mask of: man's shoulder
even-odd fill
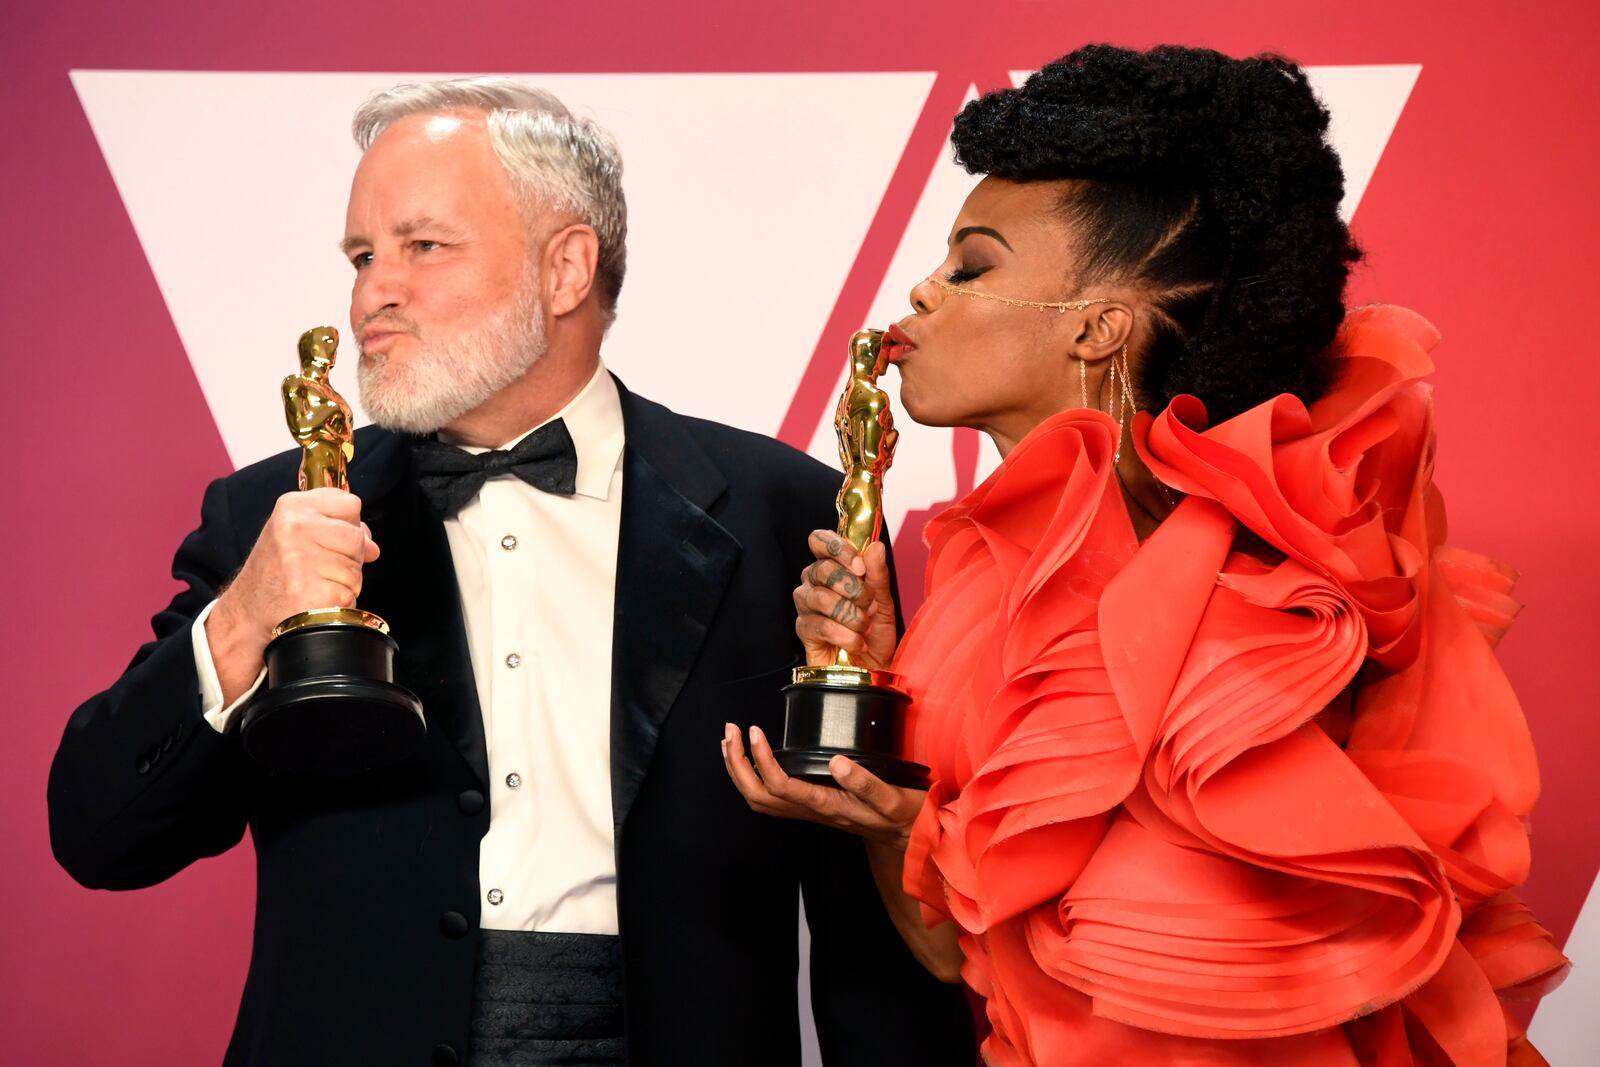
[[[230,496],[239,499],[265,498],[269,507],[277,496],[298,488],[298,472],[303,454],[302,448],[294,447],[241,467],[223,479]],[[349,467],[352,489],[358,492],[377,475],[387,472],[404,452],[408,437],[370,424],[354,432],[354,457]]]
[[[786,479],[814,480],[837,483],[841,477],[839,473],[796,448],[770,436],[706,419],[682,415],[688,425],[689,431],[710,451],[738,462],[756,475]]]

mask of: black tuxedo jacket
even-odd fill
[[[416,488],[406,438],[372,427],[360,431],[350,482],[383,554],[365,569],[361,605],[388,620],[399,643],[395,679],[422,698],[428,725],[426,758],[414,767],[331,782],[266,772],[202,719],[190,635],[192,620],[243,562],[280,494],[294,487],[299,451],[287,452],[212,483],[204,497],[201,526],[178,549],[173,574],[187,586],[153,622],[154,634],[119,680],[73,713],[49,775],[50,830],[57,860],[84,886],[117,889],[147,886],[237,843],[248,825],[257,854],[258,888],[254,948],[227,1064],[427,1064],[465,1059],[479,911],[478,845],[489,824],[485,741],[445,531]],[[612,672],[611,770],[630,1064],[795,1064],[799,1058],[796,915],[801,892],[811,933],[811,989],[822,1049],[828,1065],[972,1064],[971,1021],[959,988],[939,984],[916,964],[887,921],[858,840],[835,830],[753,814],[727,779],[718,750],[724,722],[756,724],[781,737],[781,689],[797,656],[789,595],[806,563],[808,531],[832,526],[837,474],[773,440],[680,415],[622,390],[626,437]]]

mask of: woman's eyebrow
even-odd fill
[[[977,235],[987,236],[995,240],[1009,251],[1014,251],[1002,234],[992,228],[984,226],[968,226],[961,229],[956,232],[953,243],[958,244],[970,236]]]

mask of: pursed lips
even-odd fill
[[[887,355],[889,364],[895,364],[902,360],[918,346],[898,323],[891,326],[886,332],[885,337],[888,350]]]
[[[364,351],[370,351],[396,337],[414,335],[414,331],[397,326],[384,325],[368,327],[362,330],[359,335],[360,348]]]

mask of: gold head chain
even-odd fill
[[[1120,352],[1110,363],[1108,386],[1111,396],[1108,413],[1119,425],[1119,435],[1112,463],[1119,463],[1123,437],[1127,432],[1127,421],[1136,408],[1136,403],[1131,387],[1131,371],[1128,360],[1128,349],[1125,343]],[[1047,302],[1016,299],[960,287],[930,275],[928,280],[948,294],[995,300],[1012,307],[1031,308],[1042,311],[1051,310],[1063,313],[1069,310],[1083,310],[1092,305],[1113,302],[1109,297],[1060,302]],[[1081,394],[1080,403],[1083,408],[1089,408],[1086,361],[1079,359],[1078,364]]]
[[[1082,310],[1097,304],[1112,302],[1111,298],[1104,298],[1058,302],[1042,302],[1005,297],[985,292],[964,288],[931,276],[927,279],[948,294],[957,295],[998,301],[1008,306],[1046,310],[1053,310],[1063,314],[1069,310]]]
[[[1111,397],[1109,414],[1118,422],[1119,434],[1113,458],[1113,466],[1120,461],[1122,439],[1129,431],[1127,421],[1138,406],[1132,390],[1128,346],[1124,344],[1120,353],[1111,361],[1108,384]],[[1016,299],[960,287],[931,275],[928,280],[948,294],[1000,301],[1007,306],[1065,313],[1069,310],[1082,310],[1097,304],[1113,302],[1110,297],[1060,302],[1046,302]],[[1089,408],[1086,362],[1078,359],[1082,407]],[[1176,503],[1168,487],[1157,478],[1156,485],[1169,505]]]

